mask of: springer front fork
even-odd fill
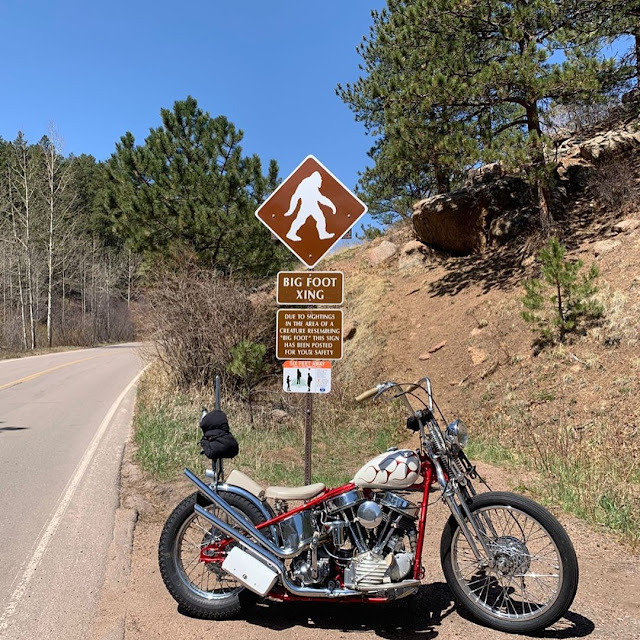
[[[471,512],[468,502],[475,493],[472,486],[465,478],[464,485],[454,478],[445,479],[445,475],[439,460],[433,460],[436,471],[436,475],[443,493],[443,498],[459,526],[479,564],[492,567],[494,563],[494,552],[487,542],[490,537],[496,538],[497,534],[489,517],[478,517]]]

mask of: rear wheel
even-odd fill
[[[174,510],[166,521],[159,542],[159,565],[163,580],[172,597],[190,614],[200,618],[221,620],[230,618],[238,614],[242,608],[255,602],[258,596],[245,588],[236,580],[222,569],[221,564],[234,543],[217,545],[228,538],[206,519],[195,512],[194,507],[196,503],[213,512],[214,508],[209,500],[196,492],[183,500]],[[232,507],[255,525],[265,521],[263,514],[248,500],[236,494],[221,491],[220,496]],[[217,508],[214,513],[225,522],[229,522],[228,516]],[[202,561],[202,550],[212,559],[208,561]]]
[[[457,599],[472,615],[487,626],[507,632],[530,633],[550,626],[566,613],[574,598],[578,583],[578,564],[572,544],[565,530],[548,511],[536,503],[520,495],[503,492],[490,492],[473,497],[469,507],[482,532],[482,539],[493,554],[493,562],[486,556],[478,539],[474,534],[474,541],[482,556],[478,559],[454,518],[450,518],[443,532],[441,543],[441,563],[446,580]]]

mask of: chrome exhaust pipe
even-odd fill
[[[285,551],[276,545],[250,523],[242,517],[238,515],[228,503],[189,470],[185,468],[184,472],[187,478],[191,480],[198,488],[201,492],[230,517],[235,524],[248,533],[258,541],[260,545],[268,550],[274,555],[280,558],[286,559],[290,559],[298,555],[299,550]]]
[[[282,561],[256,543],[239,532],[230,525],[197,504],[194,507],[197,513],[208,520],[224,533],[235,540],[250,553],[271,567],[280,574],[284,573],[285,568]]]
[[[227,535],[235,540],[251,554],[278,572],[280,580],[285,588],[293,594],[306,597],[337,598],[349,596],[362,596],[363,594],[359,591],[347,589],[320,589],[295,585],[287,578],[285,565],[280,558],[292,558],[300,552],[298,551],[287,553],[275,545],[251,524],[236,514],[230,506],[189,470],[185,469],[185,475],[208,497],[240,527],[259,541],[257,542],[251,540],[236,529],[199,505],[195,504],[194,511],[206,519]]]
[[[296,595],[308,597],[337,598],[348,596],[363,596],[360,591],[345,589],[336,589],[332,590],[298,586],[294,584],[287,578],[284,563],[264,549],[213,514],[196,503],[195,511],[213,524],[227,535],[235,540],[250,553],[277,571],[284,587],[290,592]]]

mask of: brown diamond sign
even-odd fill
[[[325,167],[313,156],[308,156],[286,179],[261,206],[256,212],[257,218],[308,267],[313,268],[345,234],[367,210],[366,206]]]

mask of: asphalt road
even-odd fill
[[[67,352],[0,362],[0,638],[14,639],[46,637],[62,640],[86,637],[94,616],[119,496],[119,469],[133,408],[135,390],[132,383],[144,366],[139,354],[139,345],[130,344]]]

